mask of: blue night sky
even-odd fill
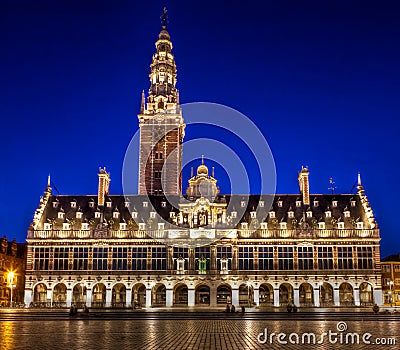
[[[399,204],[396,199],[399,171],[400,20],[400,4],[396,1],[203,1],[54,1],[4,1],[0,2],[0,90],[0,100],[2,164],[0,178],[0,233],[24,242],[27,228],[46,185],[48,172],[61,194],[92,194],[97,192],[97,173],[99,166],[106,166],[111,173],[111,194],[122,193],[121,174],[125,150],[138,128],[137,115],[139,111],[141,90],[149,87],[149,66],[160,27],[160,15],[164,6],[168,7],[169,22],[168,27],[178,68],[178,86],[182,103],[202,101],[219,103],[234,108],[249,117],[260,129],[268,141],[275,159],[277,174],[277,193],[298,193],[297,174],[303,164],[310,168],[310,188],[312,193],[328,193],[329,178],[333,177],[338,193],[349,193],[360,170],[365,189],[381,229],[383,256],[400,251],[397,233]],[[201,137],[201,131],[187,128],[187,138]],[[229,182],[222,177],[220,184],[222,193],[230,191]],[[217,167],[216,177],[224,172]],[[185,180],[191,171],[186,168]]]

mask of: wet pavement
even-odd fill
[[[400,349],[400,315],[382,315],[376,316],[370,313],[315,313],[307,312],[290,315],[286,313],[267,313],[225,314],[221,312],[184,312],[180,311],[170,312],[91,312],[90,317],[69,317],[66,311],[49,312],[33,311],[6,312],[2,310],[0,314],[0,349],[119,349],[172,349],[176,350],[201,349],[359,349]]]

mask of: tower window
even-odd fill
[[[155,171],[154,174],[154,178],[157,179],[161,179],[161,171]]]
[[[154,158],[157,160],[162,160],[163,158],[163,152],[159,151],[156,151],[154,154]]]

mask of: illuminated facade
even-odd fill
[[[227,304],[266,307],[278,307],[293,303],[298,306],[358,306],[383,303],[380,270],[380,233],[359,176],[356,194],[311,194],[308,168],[302,168],[298,178],[300,190],[298,194],[236,196],[220,194],[213,171],[211,175],[203,160],[191,178],[184,198],[180,198],[181,186],[182,149],[172,152],[182,144],[185,124],[179,106],[179,100],[176,88],[176,68],[170,39],[164,20],[151,65],[149,94],[146,100],[143,92],[139,121],[141,138],[140,145],[139,194],[130,196],[109,194],[110,175],[102,168],[99,172],[99,189],[97,195],[53,195],[49,182],[28,232],[27,265],[25,292],[26,306],[65,306],[86,304],[92,307],[131,307],[139,304],[146,307],[197,306],[223,306]]]
[[[400,305],[400,253],[396,255],[391,255],[383,259],[381,263],[382,275],[382,287],[383,291],[384,303],[386,305],[396,306]]]

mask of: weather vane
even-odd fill
[[[165,6],[162,14],[160,18],[161,20],[161,22],[163,27],[166,27],[166,25],[168,22],[167,10]]]
[[[328,189],[328,190],[331,190],[332,195],[337,187],[333,185],[335,185],[335,182],[334,182],[332,177],[331,176],[329,180],[330,186]]]

